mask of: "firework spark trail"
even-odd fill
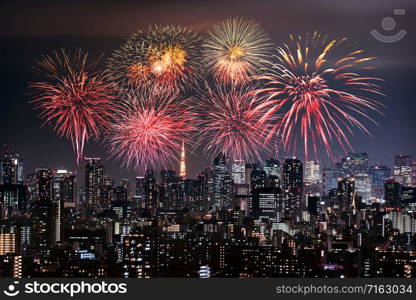
[[[277,119],[274,115],[262,121],[265,112],[266,112],[262,104],[264,100],[259,96],[253,95],[254,87],[250,85],[228,86],[218,85],[211,89],[207,84],[206,89],[197,100],[196,107],[198,114],[197,127],[199,131],[197,140],[198,144],[205,144],[205,151],[209,154],[210,158],[214,158],[219,154],[223,154],[234,161],[239,160],[244,160],[250,162],[259,161],[274,150],[276,146],[274,137],[267,139],[274,124]]]
[[[251,76],[257,74],[258,70],[264,67],[272,46],[271,42],[268,36],[259,24],[253,21],[240,18],[234,18],[215,25],[207,32],[207,36],[203,46],[204,65],[209,69],[217,80],[226,83],[232,83],[237,84],[247,82]]]
[[[59,52],[55,52],[50,56],[45,56],[39,61],[36,70],[45,76],[45,80],[29,84],[29,87],[33,90],[34,98],[31,102],[35,104],[34,108],[41,111],[40,117],[45,119],[45,123],[54,123],[54,129],[60,137],[65,137],[71,140],[77,157],[77,163],[79,164],[85,144],[92,137],[98,137],[102,131],[108,128],[109,122],[113,112],[112,108],[113,94],[115,90],[113,85],[107,82],[104,75],[93,71],[98,60],[88,65],[88,55],[81,50],[77,50],[73,52],[62,50]]]
[[[148,85],[158,89],[160,94],[165,93],[169,91],[173,93],[180,92],[195,84],[201,70],[200,57],[200,36],[196,33],[186,27],[172,26],[150,26],[147,30],[139,31],[131,36],[121,48],[115,51],[109,60],[107,70],[111,78],[122,87],[142,87]]]
[[[194,113],[189,109],[188,100],[179,98],[177,94],[167,94],[163,95],[150,91],[141,89],[139,90],[130,90],[118,107],[117,117],[111,126],[106,140],[109,144],[109,150],[112,156],[122,161],[124,166],[132,167],[139,171],[144,172],[149,169],[161,169],[172,165],[173,161],[178,161],[178,156],[181,150],[183,141],[190,144],[190,138],[193,132]]]
[[[346,151],[353,150],[348,138],[353,132],[354,127],[365,133],[370,134],[360,118],[366,119],[375,123],[368,113],[370,111],[380,112],[381,104],[372,98],[377,95],[383,95],[378,83],[382,79],[360,75],[360,71],[373,69],[365,64],[375,58],[363,56],[363,50],[354,51],[339,57],[335,52],[348,49],[342,46],[346,43],[346,39],[328,41],[316,32],[311,35],[295,37],[291,36],[291,43],[277,49],[277,54],[273,57],[276,61],[269,66],[264,74],[257,77],[265,83],[265,87],[260,89],[255,93],[267,95],[268,99],[263,105],[270,107],[262,120],[267,119],[277,113],[283,114],[279,126],[275,126],[271,133],[280,136],[284,141],[284,149],[296,151],[297,137],[297,131],[300,129],[306,161],[311,147],[317,159],[317,144],[323,144],[329,157],[332,158],[331,144],[335,141]]]

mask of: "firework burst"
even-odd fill
[[[88,55],[81,50],[77,50],[73,52],[62,50],[59,52],[55,52],[50,56],[45,56],[38,62],[38,66],[35,70],[39,72],[45,76],[45,80],[29,84],[33,91],[34,99],[30,102],[34,103],[36,109],[41,110],[40,117],[45,119],[45,123],[54,123],[54,129],[60,137],[65,137],[71,140],[76,154],[78,164],[82,157],[83,149],[86,142],[92,137],[98,137],[102,131],[108,128],[109,120],[112,115],[112,95],[115,90],[113,86],[105,80],[105,76],[99,73],[93,71],[98,60],[88,64]]]
[[[123,166],[132,167],[143,172],[149,169],[157,168],[161,169],[171,165],[173,161],[178,161],[178,156],[184,141],[188,143],[193,129],[194,114],[188,108],[188,104],[186,99],[179,99],[177,94],[165,94],[163,95],[145,90],[130,90],[119,105],[117,115],[115,122],[111,125],[107,139],[109,143],[109,150],[113,157],[119,159],[123,162]]]
[[[347,39],[333,40],[329,41],[317,33],[310,35],[295,37],[291,36],[291,43],[277,49],[277,53],[274,58],[276,62],[266,69],[265,74],[257,77],[265,82],[265,87],[256,92],[267,95],[268,99],[265,105],[270,108],[263,118],[267,118],[277,113],[283,114],[279,126],[272,131],[283,139],[284,148],[296,152],[297,136],[298,129],[303,142],[304,153],[307,160],[311,148],[317,158],[317,144],[323,144],[329,157],[332,158],[331,143],[336,142],[346,151],[353,149],[348,138],[355,128],[370,134],[361,119],[367,119],[373,121],[369,114],[370,110],[379,112],[380,104],[372,98],[377,95],[383,95],[379,85],[380,79],[372,77],[360,75],[360,73],[373,68],[366,64],[375,58],[363,56],[363,50],[349,51],[345,44]],[[348,53],[341,55],[343,51]]]
[[[264,155],[271,153],[274,150],[276,145],[273,138],[268,140],[269,132],[273,127],[277,117],[273,116],[262,121],[265,111],[261,97],[253,95],[253,87],[248,85],[231,86],[225,86],[219,85],[212,89],[207,85],[206,91],[203,92],[196,105],[199,117],[197,122],[198,134],[198,144],[205,144],[205,150],[212,159],[219,154],[222,154],[233,160],[260,161]]]
[[[149,85],[154,89],[160,89],[164,92],[171,90],[172,93],[180,91],[192,85],[198,77],[198,72],[200,72],[200,36],[186,27],[172,26],[151,26],[148,30],[140,31],[132,35],[120,49],[114,52],[108,63],[108,72],[113,80],[118,83],[123,87],[129,86],[138,87]]]
[[[272,45],[268,36],[259,24],[250,20],[239,18],[234,18],[215,25],[207,33],[206,41],[203,45],[203,51],[204,63],[212,73],[216,79],[224,83],[232,83],[236,84],[245,82],[253,75],[264,66]]]

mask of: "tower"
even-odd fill
[[[183,140],[182,144],[182,148],[180,158],[180,169],[179,176],[184,179],[185,177],[186,179],[186,162],[185,149],[185,145]]]

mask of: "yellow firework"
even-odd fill
[[[217,80],[227,83],[234,83],[236,84],[245,82],[253,75],[257,74],[261,68],[265,66],[268,54],[272,47],[270,39],[268,35],[259,24],[251,20],[238,18],[230,19],[213,26],[207,33],[206,41],[203,45],[203,59],[205,64]]]

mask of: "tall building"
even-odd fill
[[[355,178],[353,177],[348,177],[340,180],[339,179],[338,185],[337,196],[337,200],[339,208],[343,211],[349,211],[355,200],[356,195],[355,194]]]
[[[305,177],[304,179],[305,183],[313,184],[317,184],[322,181],[322,175],[321,177],[320,167],[319,163],[315,161],[307,161],[305,165]]]
[[[22,184],[8,184],[4,185],[0,185],[0,219],[6,219],[24,215],[27,211],[27,207],[28,201],[27,202],[28,191],[27,186]]]
[[[391,170],[387,166],[381,165],[374,165],[369,168],[369,174],[371,182],[372,196],[381,199],[384,197],[384,182],[391,177]]]
[[[8,152],[3,154],[0,160],[0,184],[24,184],[23,169],[23,162],[18,154]]]
[[[235,185],[236,184],[243,184],[246,182],[245,175],[245,161],[243,160],[237,160],[232,163],[231,170],[232,179]]]
[[[266,172],[267,176],[276,176],[280,178],[281,174],[281,167],[280,162],[276,159],[267,159],[269,160],[265,160],[263,166],[263,170]]]
[[[401,184],[395,180],[391,179],[386,181],[384,185],[385,191],[385,196],[384,194],[385,202],[385,206],[393,208],[397,208],[401,206]]]
[[[175,170],[161,170],[160,194],[160,202],[164,210],[165,209],[180,209],[183,203],[183,199],[182,178],[184,177],[177,177]]]
[[[396,181],[406,186],[411,186],[413,182],[413,168],[412,163],[413,165],[412,156],[410,155],[396,155],[394,159],[394,163],[393,176]]]
[[[341,169],[335,167],[333,168],[325,168],[323,172],[323,180],[324,192],[327,196],[331,190],[339,188],[338,187],[338,183],[339,179],[343,177],[343,173]]]
[[[100,158],[85,158],[85,189],[87,206],[91,209],[102,209],[102,197],[104,182],[104,168]]]
[[[275,220],[279,222],[283,219],[284,215],[284,204],[282,200],[280,188],[263,187],[265,188],[257,188],[253,190],[252,211],[252,217],[255,219],[263,219],[265,218]]]
[[[198,212],[208,213],[209,209],[210,200],[209,185],[209,176],[210,175],[205,172],[203,172],[199,174],[198,173],[197,180],[195,191],[195,210]]]
[[[16,244],[16,235],[13,233],[0,233],[0,255],[15,254],[17,253]]]
[[[156,182],[156,180],[153,174],[153,170],[147,170],[144,177],[145,181],[144,190],[144,206],[149,213],[153,216],[155,216],[159,205],[158,200],[158,188]]]
[[[281,184],[284,194],[285,192],[285,212],[287,217],[293,218],[297,221],[299,221],[302,215],[303,205],[303,166],[300,160],[293,158],[284,160],[286,161],[283,163]]]
[[[343,177],[346,177],[353,176],[358,173],[367,173],[368,171],[368,154],[366,153],[348,153],[346,157],[342,159],[342,163]]]
[[[66,170],[57,170],[52,172],[51,196],[48,213],[49,219],[48,241],[50,245],[54,245],[62,241],[63,234],[63,212],[65,203],[75,203],[75,189],[76,191],[75,182],[75,174]]]
[[[49,169],[36,169],[35,178],[35,184],[34,188],[32,192],[34,196],[31,196],[32,200],[32,218],[33,222],[34,244],[39,248],[43,248],[47,246],[49,241],[51,229],[53,227],[51,222],[52,200],[51,201],[52,193],[52,185],[53,171]]]
[[[225,155],[221,154],[214,159],[213,164],[213,169],[212,174],[213,178],[213,204],[217,210],[221,207],[221,197],[223,181],[226,176],[229,175],[229,172]]]
[[[369,202],[371,198],[371,181],[370,176],[366,173],[357,173],[354,175],[355,181],[355,191],[357,195],[361,197],[363,202]]]

